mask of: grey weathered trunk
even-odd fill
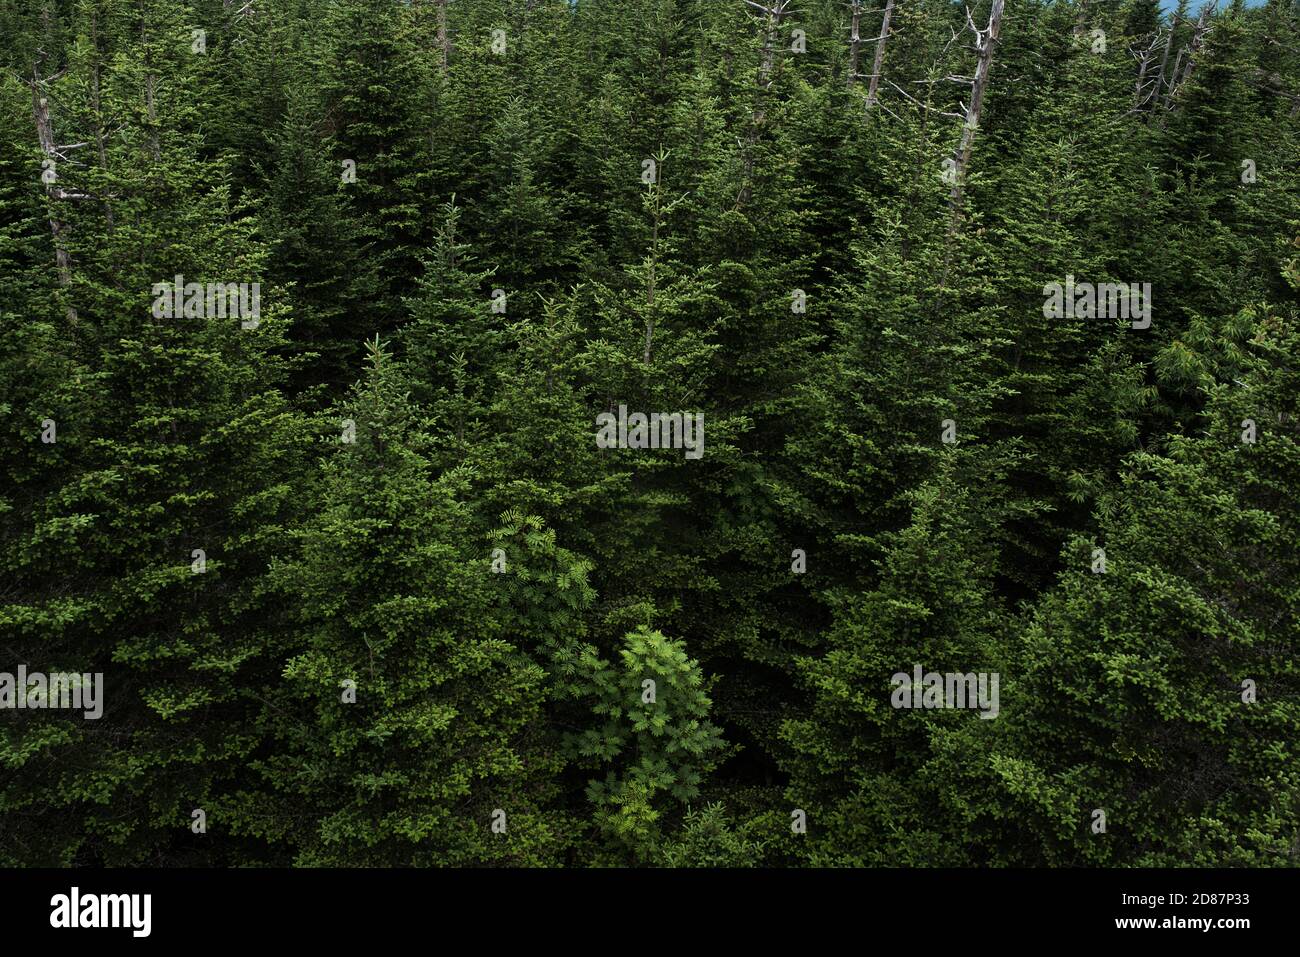
[[[789,0],[773,0],[771,7],[763,7],[749,0],[750,4],[761,9],[765,16],[764,42],[758,77],[758,88],[764,92],[770,85],[776,50],[776,35],[782,21],[788,14]]]
[[[437,41],[440,54],[440,60],[439,64],[441,72],[445,75],[449,69],[450,49],[450,40],[447,21],[447,6],[448,0],[435,0],[437,23]]]
[[[1161,92],[1164,87],[1168,62],[1177,30],[1179,18],[1176,13],[1171,15],[1169,32],[1167,36],[1156,79],[1155,94],[1156,101],[1160,99]]]
[[[875,55],[869,86],[867,106],[869,110],[877,101],[879,84],[882,72],[885,49],[887,40],[890,34],[890,29],[895,0],[888,0],[883,14],[881,33],[877,40]]]
[[[752,0],[744,0],[747,5],[762,12],[764,16],[764,40],[759,67],[756,78],[755,100],[749,129],[746,135],[742,161],[743,173],[743,184],[737,199],[737,207],[748,203],[753,169],[755,148],[762,128],[766,120],[766,94],[772,82],[776,59],[777,32],[783,20],[789,15],[791,0],[770,0],[772,6],[765,6]]]
[[[1196,59],[1208,30],[1206,22],[1209,9],[1208,4],[1200,13],[1188,51],[1187,62],[1181,76],[1177,80],[1177,85],[1180,89],[1190,78],[1196,65]],[[1171,88],[1171,93],[1175,92]]]
[[[859,73],[861,46],[860,26],[861,20],[861,0],[852,0],[850,5],[851,13],[849,50],[849,64],[846,85],[851,88],[858,78]]]
[[[963,184],[982,110],[983,100],[987,89],[993,61],[993,54],[999,34],[1006,0],[993,0],[987,27],[983,31],[976,30],[978,58],[972,86],[971,95],[956,156],[956,176],[950,196],[950,202],[954,210],[961,205]]]
[[[1179,49],[1174,65],[1172,76],[1166,89],[1163,101],[1163,105],[1166,110],[1170,108],[1177,84],[1176,79],[1180,71],[1182,63],[1187,51],[1186,47]]]
[[[56,170],[59,155],[47,98],[41,95],[41,82],[35,66],[31,83],[33,116],[39,145],[42,152]],[[71,284],[71,259],[65,244],[66,225],[52,204],[49,221],[54,247],[58,284],[66,290]],[[46,191],[52,202],[63,198],[63,190],[55,184],[57,180],[46,183]],[[78,317],[75,309],[70,303],[67,307],[67,317],[70,323],[76,323]]]
[[[656,311],[657,270],[660,248],[660,231],[663,214],[662,197],[662,182],[663,168],[667,155],[661,151],[655,158],[655,180],[651,187],[654,191],[654,202],[652,228],[650,258],[646,291],[646,318],[643,357],[643,363],[648,367],[651,360]]]
[[[1139,61],[1139,69],[1135,85],[1134,104],[1134,110],[1140,110],[1154,99],[1159,97],[1158,76],[1147,79],[1157,55],[1157,49],[1161,46],[1159,30],[1156,31],[1146,48],[1135,54]]]
[[[100,85],[101,64],[100,59],[100,45],[97,26],[97,19],[92,11],[91,20],[91,43],[94,50],[90,74],[91,110],[92,128],[100,170],[108,171],[108,162],[106,148],[107,132],[104,124]],[[111,204],[106,197],[102,202],[107,230],[111,236],[114,226],[114,216]]]

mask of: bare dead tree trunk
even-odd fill
[[[440,70],[444,75],[449,71],[450,43],[447,22],[447,0],[435,0],[437,21],[437,41],[440,52]]]
[[[748,5],[757,9],[764,14],[764,42],[757,80],[757,85],[760,91],[765,91],[770,87],[776,52],[776,34],[784,18],[789,15],[789,6],[792,0],[771,0],[773,6],[767,7],[750,0],[744,0]]]
[[[772,7],[765,6],[752,0],[745,0],[746,5],[761,11],[764,16],[764,40],[761,58],[756,80],[755,101],[749,130],[746,135],[743,157],[743,184],[737,199],[737,207],[748,204],[754,160],[754,151],[762,127],[766,119],[766,94],[772,83],[776,57],[777,33],[783,20],[789,15],[791,0],[770,0]]]
[[[1176,13],[1171,15],[1171,21],[1162,56],[1156,80],[1155,94],[1158,99],[1164,86],[1168,61],[1177,30],[1179,18]]]
[[[659,249],[659,237],[662,215],[662,182],[663,164],[667,155],[662,152],[655,159],[655,179],[651,187],[654,191],[654,204],[649,271],[647,280],[646,317],[643,358],[643,362],[648,368],[652,355],[652,343],[655,326],[655,299],[657,283],[657,269]]]
[[[1216,0],[1212,0],[1203,6],[1193,29],[1193,35],[1188,44],[1180,49],[1173,69],[1168,79],[1163,105],[1166,112],[1171,109],[1177,91],[1190,76],[1194,67],[1194,60],[1210,28],[1207,22],[1209,14],[1216,4]],[[1175,31],[1171,26],[1170,43]],[[1184,56],[1188,63],[1183,67]]]
[[[851,15],[849,51],[849,65],[846,85],[851,88],[858,79],[861,47],[860,24],[862,11],[861,0],[853,0],[850,4]]]
[[[993,54],[999,34],[1006,0],[993,0],[987,26],[982,30],[976,27],[967,10],[969,26],[976,38],[975,48],[978,52],[978,59],[972,84],[971,99],[967,110],[961,138],[956,154],[956,176],[950,196],[950,203],[955,212],[960,207],[965,175],[979,122],[993,60]]]
[[[96,152],[100,168],[107,172],[108,164],[106,146],[107,135],[104,122],[100,89],[100,49],[96,14],[92,11],[90,24],[91,34],[90,38],[94,54],[91,65],[90,78],[91,107],[93,128],[92,133],[95,139]],[[102,203],[107,229],[111,236],[114,226],[114,216],[111,204],[106,197]]]
[[[890,33],[890,29],[895,0],[887,0],[883,16],[880,36],[877,38],[877,42],[872,72],[870,79],[867,106],[868,110],[875,105],[878,95],[878,89],[883,67],[883,61],[886,43]]]
[[[1134,110],[1140,110],[1155,97],[1159,96],[1158,77],[1150,81],[1145,80],[1148,71],[1155,58],[1156,52],[1160,39],[1158,31],[1145,49],[1134,52],[1131,48],[1130,52],[1139,60],[1139,70],[1135,85],[1134,104]]]
[[[1195,67],[1196,57],[1199,52],[1209,28],[1206,23],[1208,13],[1210,8],[1208,4],[1202,10],[1198,18],[1192,39],[1189,45],[1186,65],[1181,76],[1177,78],[1177,87],[1181,88],[1190,78]],[[1171,96],[1176,91],[1171,87]]]
[[[31,83],[33,115],[39,145],[43,154],[50,161],[52,170],[57,170],[57,161],[61,158],[55,137],[47,98],[41,94],[41,82],[37,68],[33,64],[33,77]],[[64,240],[66,225],[52,206],[49,221],[55,252],[57,277],[60,287],[67,289],[71,284],[71,260]],[[64,191],[56,185],[57,179],[46,182],[46,193],[53,202],[64,198]],[[76,324],[78,317],[75,309],[70,303],[67,307],[67,317],[70,323]]]
[[[1164,95],[1163,106],[1166,111],[1171,107],[1174,92],[1177,85],[1176,81],[1180,71],[1182,63],[1187,51],[1187,47],[1182,47],[1178,52],[1170,80]]]
[[[1178,88],[1181,89],[1186,82],[1190,79],[1195,65],[1195,55],[1197,51],[1193,48],[1189,52],[1187,59],[1186,65],[1181,76],[1178,80]]]
[[[954,175],[949,200],[949,223],[945,243],[944,260],[932,307],[932,314],[937,314],[952,266],[956,243],[956,236],[961,219],[964,183],[991,71],[994,51],[999,34],[1006,0],[993,0],[987,25],[982,29],[977,27],[967,7],[966,14],[968,26],[975,38],[974,48],[978,56],[975,72],[971,81],[971,99],[966,111],[961,137],[954,159]]]
[[[1143,82],[1148,66],[1148,60],[1143,57],[1140,61],[1140,66],[1135,86],[1134,103],[1134,109],[1140,108],[1142,100],[1141,98],[1142,92]]]

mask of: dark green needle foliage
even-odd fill
[[[34,0],[0,5],[0,865],[656,867],[1300,866],[1300,7],[1290,0],[1166,4],[1145,0],[974,1],[895,0],[886,31],[883,4],[776,0]],[[103,705],[76,708],[19,676],[81,676]]]

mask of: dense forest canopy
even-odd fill
[[[1300,847],[1300,2],[1115,0],[235,0],[0,0],[0,865],[1296,866]]]

